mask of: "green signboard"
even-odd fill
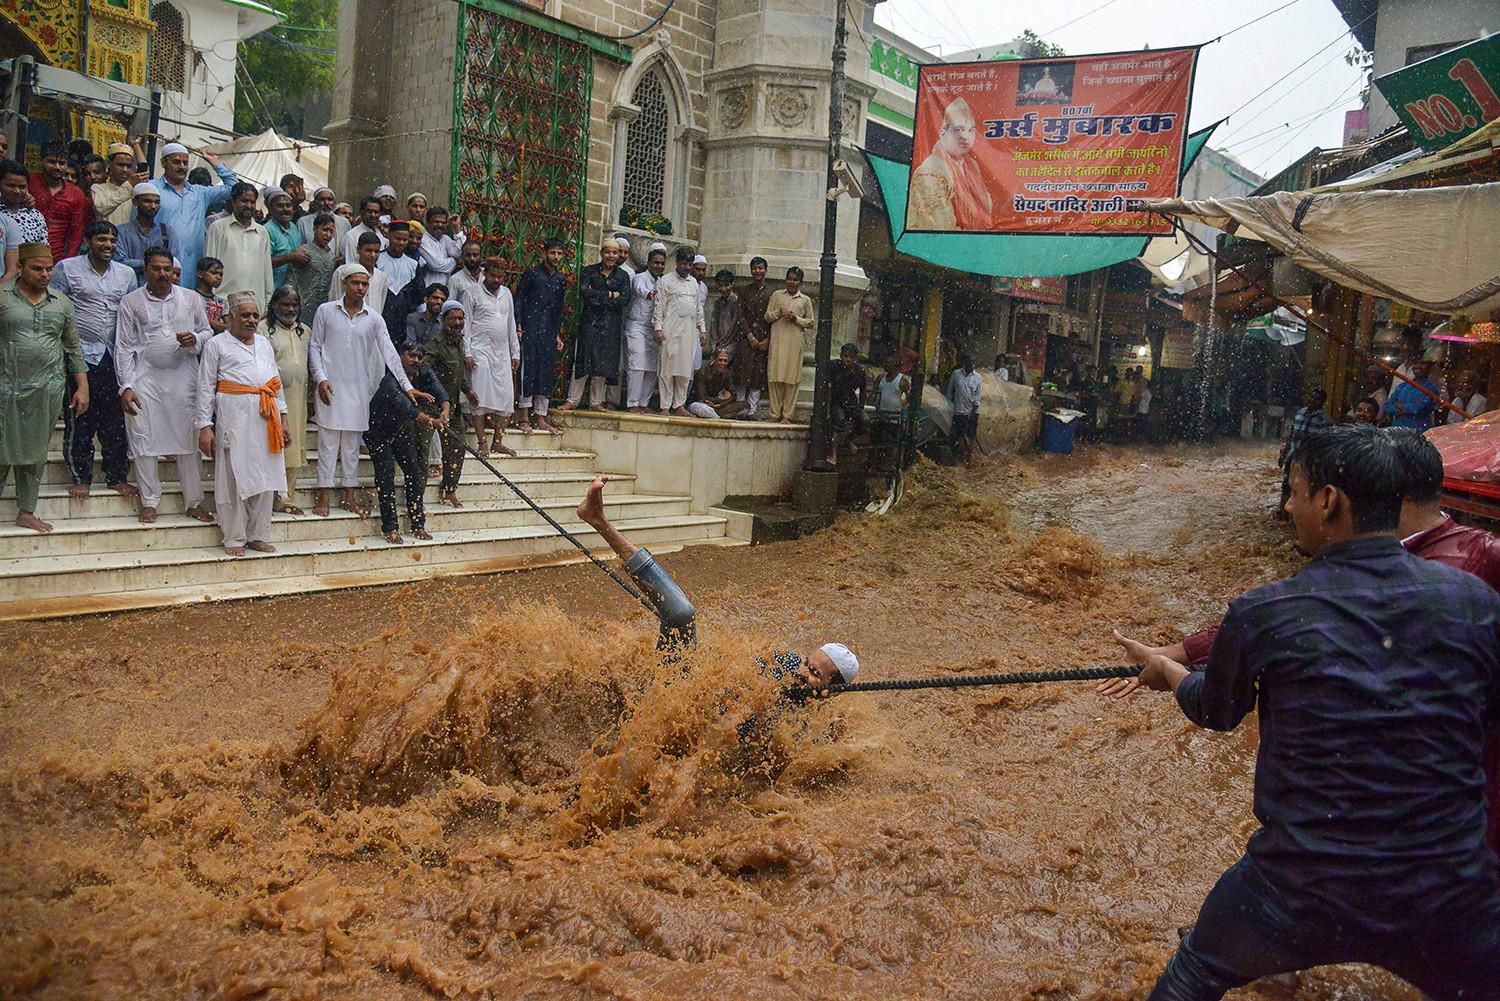
[[[1500,118],[1500,35],[1492,35],[1457,47],[1376,79],[1375,84],[1407,127],[1412,137],[1425,149],[1436,150],[1447,147],[1490,121]]]

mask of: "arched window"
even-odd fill
[[[659,69],[653,68],[640,79],[631,97],[631,103],[640,109],[640,113],[628,126],[626,132],[626,151],[622,198],[623,205],[635,209],[644,215],[666,213],[665,197],[671,127],[665,82]]]
[[[150,13],[156,25],[149,35],[149,46],[147,84],[164,90],[181,93],[186,91],[186,58],[184,42],[184,23],[181,13],[170,3],[162,2],[154,5]]]

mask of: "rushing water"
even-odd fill
[[[1297,565],[1282,535],[1263,516],[1272,467],[1263,453],[1099,450],[952,475],[924,468],[893,515],[847,520],[811,539],[754,549],[689,551],[666,561],[700,603],[702,646],[685,664],[659,665],[648,624],[588,568],[5,629],[0,712],[5,781],[0,788],[0,995],[53,999],[800,998],[1121,999],[1143,997],[1205,892],[1254,828],[1248,804],[1255,730],[1216,736],[1189,727],[1168,699],[1145,695],[1119,707],[1079,685],[838,697],[784,714],[753,660],[767,651],[841,638],[859,651],[869,677],[1113,663],[1109,627],[1159,640],[1214,615],[1228,596]],[[1378,973],[1343,970],[1307,977],[1297,997],[1362,1001],[1415,997]],[[1289,997],[1279,986],[1244,997]]]

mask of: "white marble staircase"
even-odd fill
[[[70,499],[59,428],[54,433],[37,513],[56,527],[53,533],[42,535],[15,526],[16,504],[11,484],[0,499],[0,619],[42,618],[144,607],[403,582],[444,575],[471,574],[571,562],[582,556],[475,459],[467,459],[458,493],[465,507],[457,509],[438,503],[434,481],[425,495],[430,542],[416,542],[407,530],[399,470],[396,478],[405,545],[386,544],[379,531],[369,458],[360,459],[363,500],[373,513],[365,520],[336,507],[329,517],[274,515],[272,541],[278,552],[232,558],[223,553],[218,526],[187,518],[173,461],[161,461],[164,495],[156,524],[140,525],[134,505],[105,486],[97,455],[92,496],[83,500]],[[597,537],[577,520],[573,512],[595,470],[593,453],[566,449],[552,436],[508,433],[505,440],[520,455],[491,461],[587,545],[598,545]],[[612,474],[606,501],[610,516],[632,540],[663,551],[694,543],[729,543],[723,516],[691,513],[690,497],[635,492],[635,476]],[[292,502],[311,512],[317,430],[308,430],[309,461]]]

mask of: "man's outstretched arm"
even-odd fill
[[[611,523],[605,514],[602,494],[609,477],[601,475],[595,478],[588,488],[585,497],[578,507],[576,513],[580,520],[594,529],[622,561],[629,560],[637,551],[637,547],[626,539]]]

